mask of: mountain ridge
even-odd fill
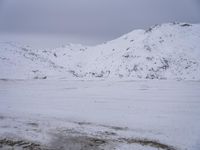
[[[70,44],[56,49],[34,49],[28,46],[24,46],[11,42],[0,42],[0,67],[1,69],[0,78],[23,79],[30,79],[63,78],[68,79],[75,78],[94,79],[99,78],[110,79],[114,78],[121,79],[165,79],[200,80],[200,24],[176,23],[166,23],[168,24],[157,25],[145,30],[135,30],[116,39],[96,46],[86,46],[74,44]]]

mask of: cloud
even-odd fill
[[[13,32],[55,34],[85,36],[92,36],[95,38],[104,37],[105,40],[113,38],[137,28],[146,28],[154,24],[173,21],[178,21],[195,23],[200,22],[200,17],[199,0],[50,0],[19,0],[15,1],[11,0],[0,0],[0,31],[6,31]]]

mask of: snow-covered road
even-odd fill
[[[104,138],[111,140],[107,145],[102,141],[98,141],[110,149],[129,149],[136,148],[141,150],[155,148],[157,145],[147,144],[147,145],[136,142],[123,142],[120,144],[119,139],[146,139],[166,144],[172,146],[177,149],[200,150],[200,82],[190,81],[159,81],[155,80],[151,81],[89,81],[46,80],[0,80],[0,131],[1,139],[5,138],[18,137],[32,141],[48,143],[54,139],[51,136],[59,132],[63,134],[75,134],[84,136],[89,135],[93,137]]]

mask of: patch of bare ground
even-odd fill
[[[132,144],[136,144],[144,146],[148,146],[156,149],[163,150],[177,150],[174,147],[157,141],[145,139],[134,139],[124,138],[120,138],[116,140],[103,139],[99,138],[84,136],[62,136],[58,137],[58,135],[56,138],[52,139],[51,143],[47,146],[44,146],[36,143],[30,142],[23,140],[14,140],[4,139],[0,140],[0,150],[102,150],[111,143],[120,143],[125,144],[123,143]]]
[[[7,139],[4,139],[0,140],[0,150],[53,150],[49,148],[45,148],[45,147],[40,145],[40,144],[30,142],[22,140],[13,140]]]
[[[140,138],[136,139],[138,138],[133,139],[122,138],[118,139],[122,142],[124,141],[125,142],[128,144],[138,144],[144,146],[148,146],[164,150],[175,150],[177,149],[172,146],[165,144],[162,143],[158,141],[146,139],[138,139]]]
[[[129,130],[128,127],[124,127],[112,126],[100,124],[96,124],[89,122],[73,122],[79,125],[83,125],[87,126],[85,125],[92,126],[92,125],[95,126],[103,127],[111,129],[118,131],[121,130],[125,130],[123,131],[128,130]]]
[[[103,139],[91,137],[83,136],[68,136],[64,137],[62,136],[57,138],[53,140],[52,141],[50,145],[53,149],[60,150],[102,150],[102,147],[106,145],[108,142],[108,141]]]

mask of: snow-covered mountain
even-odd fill
[[[67,78],[101,78],[146,79],[175,79],[200,80],[200,24],[170,23],[169,24],[157,25],[146,30],[135,30],[115,40],[99,45],[91,47],[71,44],[55,49],[34,49],[27,46],[22,46],[12,42],[0,42],[0,78],[25,79]]]

